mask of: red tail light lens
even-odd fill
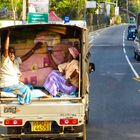
[[[60,119],[60,125],[74,125],[78,124],[78,119]]]
[[[7,125],[22,125],[22,120],[20,119],[16,119],[10,120],[8,119],[4,121],[4,124]]]

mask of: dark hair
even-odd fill
[[[5,47],[1,47],[1,55],[4,54],[5,49],[3,48]]]
[[[15,48],[13,47],[9,47],[8,52],[10,53],[14,53],[15,55]]]

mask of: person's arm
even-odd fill
[[[23,62],[28,59],[31,55],[33,55],[36,50],[41,48],[43,44],[41,42],[37,42],[39,43],[36,43],[34,47],[28,52],[23,56],[21,58],[22,62]]]
[[[47,53],[49,60],[53,68],[56,70],[58,69],[57,65],[54,60],[52,56],[53,51],[53,47],[52,46],[48,46],[48,45],[49,44],[45,43],[47,51],[46,53]]]
[[[10,40],[10,31],[8,31],[6,40],[4,53],[4,57],[7,57],[8,56],[8,52]]]
[[[50,53],[48,53],[48,55],[50,62],[52,65],[52,66],[56,71],[58,69],[57,65],[54,61],[52,57],[52,54]]]
[[[58,65],[58,70],[64,75],[65,75],[65,71],[68,63],[63,63]]]

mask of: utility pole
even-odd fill
[[[129,18],[128,9],[128,0],[126,0],[126,4],[127,16],[127,22],[129,22]]]
[[[26,0],[23,0],[22,15],[22,24],[26,24]]]
[[[84,11],[84,19],[86,23],[86,14],[87,10],[86,5],[87,0],[85,0],[85,4]]]
[[[116,0],[116,7],[118,7],[118,0]]]

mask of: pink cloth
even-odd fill
[[[51,10],[49,14],[49,21],[62,21],[62,19],[61,18],[57,16],[55,12]]]
[[[46,79],[51,72],[52,71],[52,67],[47,67],[45,68],[39,69],[35,71],[28,71],[22,72],[22,79],[25,84],[31,84],[35,86],[42,86],[44,83]]]
[[[49,74],[52,70],[52,67],[47,54],[33,54],[30,58],[25,61],[20,65],[20,69],[22,73],[22,81],[27,84],[31,84],[35,86],[42,86],[45,81],[45,80]]]
[[[79,56],[79,52],[75,47],[71,47],[68,49],[70,53],[73,57],[74,58],[78,57]]]

